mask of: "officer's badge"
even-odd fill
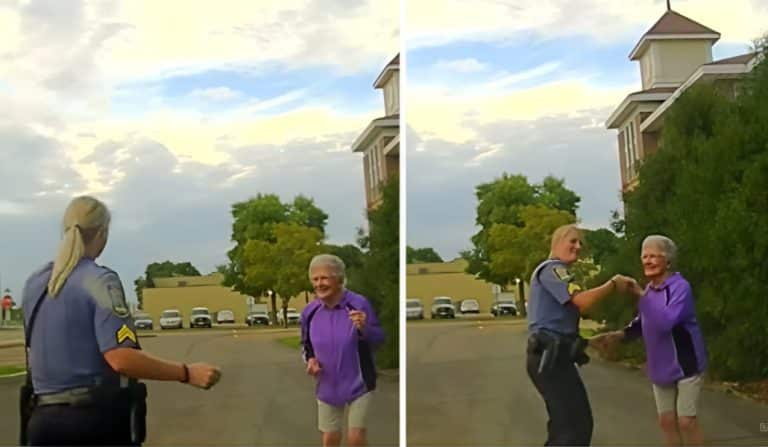
[[[127,340],[131,340],[133,343],[137,343],[137,338],[135,333],[125,324],[123,324],[116,334],[117,339],[117,343],[120,344]]]
[[[129,316],[130,312],[127,307],[123,291],[121,285],[118,283],[107,283],[107,291],[109,295],[111,302],[113,311],[118,317],[123,318]]]
[[[554,266],[553,271],[556,277],[560,280],[567,283],[572,281],[573,279],[573,275],[571,275],[565,267],[555,267]]]

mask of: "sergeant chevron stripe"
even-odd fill
[[[124,343],[123,342],[128,339],[136,343],[137,341],[135,333],[124,323],[121,328],[117,332],[117,340],[118,344]]]

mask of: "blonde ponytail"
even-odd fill
[[[72,200],[66,210],[63,220],[63,236],[53,265],[52,274],[48,284],[49,296],[56,297],[80,260],[85,254],[86,244],[92,241],[99,230],[107,230],[110,219],[109,211],[103,203],[92,197],[82,196]]]

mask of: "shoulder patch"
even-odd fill
[[[124,341],[129,340],[133,342],[133,343],[137,343],[137,338],[135,333],[124,323],[116,333],[117,343],[121,345]]]
[[[553,272],[557,279],[564,282],[570,282],[573,280],[573,276],[570,273],[565,267],[559,266],[553,268]]]
[[[121,318],[129,317],[130,313],[127,305],[123,288],[120,280],[116,273],[109,271],[97,277],[91,277],[85,280],[86,289],[91,293],[97,304],[103,308],[111,309],[114,314]]]
[[[122,318],[129,316],[130,312],[127,306],[122,286],[118,281],[109,282],[107,285],[107,293],[109,294],[111,301],[113,310],[116,315]]]

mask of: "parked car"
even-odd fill
[[[224,309],[226,310],[221,310],[217,313],[216,320],[218,324],[235,323],[234,312],[228,309]]]
[[[254,311],[256,312],[251,312],[247,315],[245,319],[245,323],[249,326],[260,325],[271,325],[272,323],[267,312],[265,311]]]
[[[141,312],[138,312],[133,315],[133,319],[134,325],[136,329],[142,329],[153,330],[153,321],[149,314]]]
[[[159,322],[161,329],[179,329],[183,328],[182,316],[179,310],[175,309],[167,309],[162,312],[160,317]]]
[[[294,308],[287,308],[287,320],[288,324],[300,324],[300,315],[298,311]],[[278,313],[277,317],[278,323],[283,324],[284,320],[283,309],[278,309]]]
[[[423,310],[423,306],[420,299],[415,298],[411,298],[406,300],[406,319],[418,319],[420,320],[424,318]]]
[[[455,314],[456,310],[453,303],[451,298],[443,296],[444,297],[437,297],[433,298],[431,309],[431,319],[440,318],[455,318]]]
[[[208,307],[194,307],[191,312],[190,319],[190,328],[195,328],[199,327],[212,328],[212,319]]]
[[[479,302],[475,299],[463,299],[459,307],[459,313],[464,314],[471,313],[478,314],[480,310]]]
[[[517,306],[514,300],[509,298],[504,298],[495,301],[491,307],[491,314],[495,317],[499,317],[505,315],[509,315],[516,316],[518,312]]]

